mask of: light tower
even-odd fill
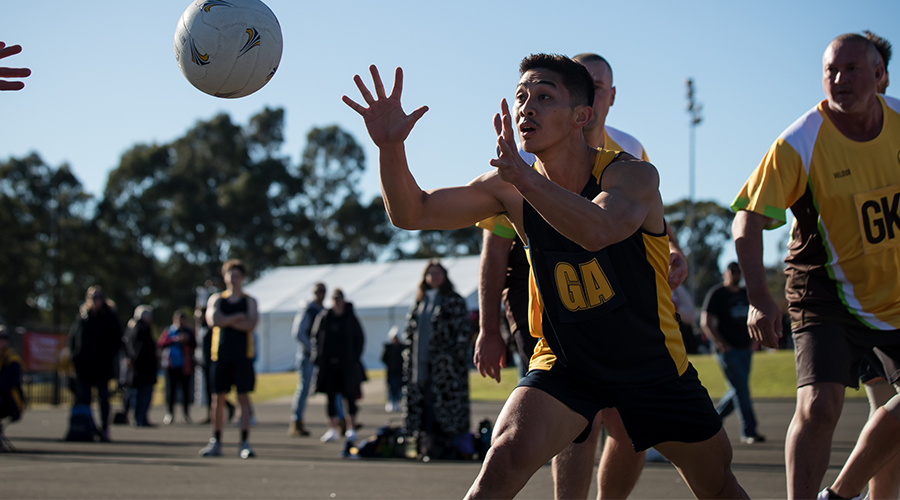
[[[687,97],[688,101],[687,110],[690,116],[689,161],[689,200],[687,218],[687,223],[690,232],[689,243],[690,252],[688,266],[689,266],[688,283],[688,287],[692,297],[696,300],[695,293],[695,281],[696,259],[695,254],[696,242],[695,197],[695,156],[696,128],[702,121],[702,104],[696,102],[694,98],[694,83],[692,78],[688,78],[686,82],[687,88]]]

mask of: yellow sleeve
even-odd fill
[[[516,236],[516,232],[506,215],[500,214],[476,223],[476,227],[487,230],[492,232],[492,233],[507,239],[514,239]]]
[[[786,223],[786,210],[799,200],[806,190],[807,175],[799,155],[790,144],[779,138],[770,148],[762,161],[744,185],[731,206],[734,211],[745,210],[760,214],[771,219],[765,229],[774,229]]]

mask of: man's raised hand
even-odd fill
[[[16,68],[0,67],[0,78],[23,78],[31,75],[31,70],[27,68]],[[21,52],[22,48],[18,45],[6,46],[4,42],[0,42],[0,59],[8,57]],[[20,90],[25,86],[23,82],[11,81],[0,79],[0,91],[13,90]]]
[[[490,164],[497,168],[501,179],[507,182],[514,183],[515,176],[521,173],[522,169],[530,170],[530,166],[522,159],[518,152],[515,141],[514,132],[510,111],[506,99],[501,100],[501,113],[495,114],[493,120],[495,131],[497,134],[497,144],[498,158],[490,160]]]
[[[370,136],[376,146],[381,147],[401,144],[409,134],[415,124],[428,110],[427,106],[421,106],[408,115],[402,110],[401,103],[403,70],[398,67],[395,71],[394,85],[390,96],[385,95],[384,87],[376,66],[372,65],[369,68],[372,76],[375,93],[374,98],[358,74],[353,79],[368,107],[364,107],[351,99],[347,95],[342,96],[342,101],[363,117]]]

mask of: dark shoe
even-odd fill
[[[741,436],[741,442],[747,444],[751,444],[762,443],[766,440],[765,436],[758,434],[748,436]]]
[[[99,437],[100,442],[102,442],[106,443],[111,442],[111,439],[107,430],[101,430],[98,435]]]

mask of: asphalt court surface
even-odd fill
[[[23,420],[8,427],[5,432],[19,452],[0,454],[0,498],[165,498],[212,499],[245,498],[429,499],[462,498],[479,472],[480,463],[383,459],[352,460],[340,457],[342,442],[322,443],[318,439],[326,430],[323,396],[311,397],[305,418],[313,436],[293,439],[286,434],[290,412],[290,398],[254,405],[257,424],[251,430],[250,440],[258,458],[246,460],[238,458],[239,429],[229,424],[223,433],[224,457],[202,458],[197,453],[211,435],[208,425],[183,423],[177,415],[174,425],[143,428],[117,425],[111,428],[112,443],[73,443],[64,441],[69,408],[36,407],[27,411]],[[794,400],[755,401],[760,433],[768,436],[765,444],[740,444],[737,417],[731,415],[724,423],[734,449],[733,472],[752,498],[785,498],[784,437],[794,409]],[[852,449],[869,411],[865,400],[848,400],[835,433],[826,484],[832,481]],[[631,498],[692,498],[692,494],[669,463],[647,463]],[[365,390],[358,418],[365,426],[358,433],[361,440],[389,421],[399,424],[401,416],[384,412],[382,381],[373,381]],[[553,498],[553,489],[550,465],[541,468],[516,498]],[[472,430],[483,417],[495,421],[503,402],[472,402]],[[149,420],[161,425],[165,411],[161,406],[152,408]],[[195,421],[201,420],[205,409],[193,407]],[[596,498],[595,484],[588,498]]]

